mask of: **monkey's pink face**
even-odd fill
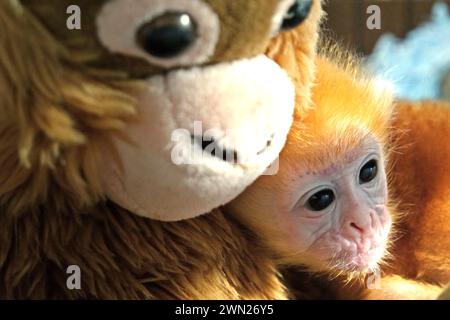
[[[288,185],[290,191],[278,201],[282,207],[276,210],[278,217],[274,222],[282,230],[285,243],[283,249],[291,251],[292,258],[296,256],[307,257],[309,265],[318,270],[328,270],[333,269],[362,272],[376,269],[385,253],[392,221],[387,205],[388,192],[383,156],[380,146],[373,138],[368,138],[361,145],[326,167],[315,171],[296,172]],[[283,253],[289,255],[289,251]]]

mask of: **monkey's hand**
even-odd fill
[[[442,291],[441,287],[412,280],[408,280],[398,276],[387,276],[383,278],[382,277],[380,285],[378,288],[371,289],[366,291],[365,299],[372,300],[435,300]],[[445,297],[450,297],[450,293],[447,289],[447,296],[444,294]]]
[[[448,286],[442,293],[438,298],[438,300],[450,300],[450,283]]]

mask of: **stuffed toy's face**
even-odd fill
[[[158,220],[173,221],[195,217],[226,203],[238,195],[263,172],[277,157],[284,143],[292,121],[295,97],[292,81],[280,66],[263,54],[272,38],[281,32],[299,26],[300,38],[306,39],[305,47],[314,46],[320,9],[320,3],[308,0],[43,0],[21,0],[21,4],[49,33],[49,38],[66,51],[71,68],[89,75],[90,80],[117,84],[117,89],[127,93],[133,100],[134,114],[112,141],[113,148],[108,144],[99,147],[97,171],[105,196],[134,213]],[[80,14],[80,28],[68,28],[70,12]],[[96,94],[80,82],[74,87],[83,91],[83,101]],[[106,96],[95,101],[99,110],[110,102]],[[89,132],[80,130],[89,139],[95,139]],[[309,53],[306,49],[305,59],[309,60]]]

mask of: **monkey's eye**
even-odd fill
[[[376,160],[373,159],[369,161],[361,168],[359,175],[359,180],[360,184],[364,184],[369,182],[375,179],[377,175],[378,171],[378,164]]]
[[[335,195],[333,191],[330,189],[325,189],[318,192],[313,195],[308,199],[307,204],[308,209],[309,209],[313,211],[321,211],[327,208],[333,203],[335,199]]]
[[[155,57],[162,58],[172,58],[183,53],[185,51],[194,43],[198,36],[197,27],[196,23],[188,13],[180,12],[166,12],[141,26],[136,35],[138,44],[149,54]]]
[[[296,0],[292,6],[290,7],[288,11],[284,17],[281,28],[282,31],[286,31],[294,28],[301,24],[308,16],[311,10],[312,6],[312,0]]]

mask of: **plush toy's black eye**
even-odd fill
[[[309,198],[307,204],[308,208],[313,211],[321,211],[327,208],[333,203],[335,199],[335,195],[333,191],[330,189],[325,189],[316,193]]]
[[[376,160],[370,160],[362,167],[360,171],[359,178],[360,184],[368,183],[369,182],[373,180],[377,176],[378,170],[378,164]]]
[[[311,10],[312,6],[312,0],[296,0],[284,17],[281,28],[284,31],[292,29],[296,27],[302,23],[308,16]]]
[[[160,58],[172,58],[182,53],[190,47],[195,41],[197,37],[197,25],[189,14],[181,12],[167,12],[144,24],[137,32],[137,42],[146,52],[153,56]]]

